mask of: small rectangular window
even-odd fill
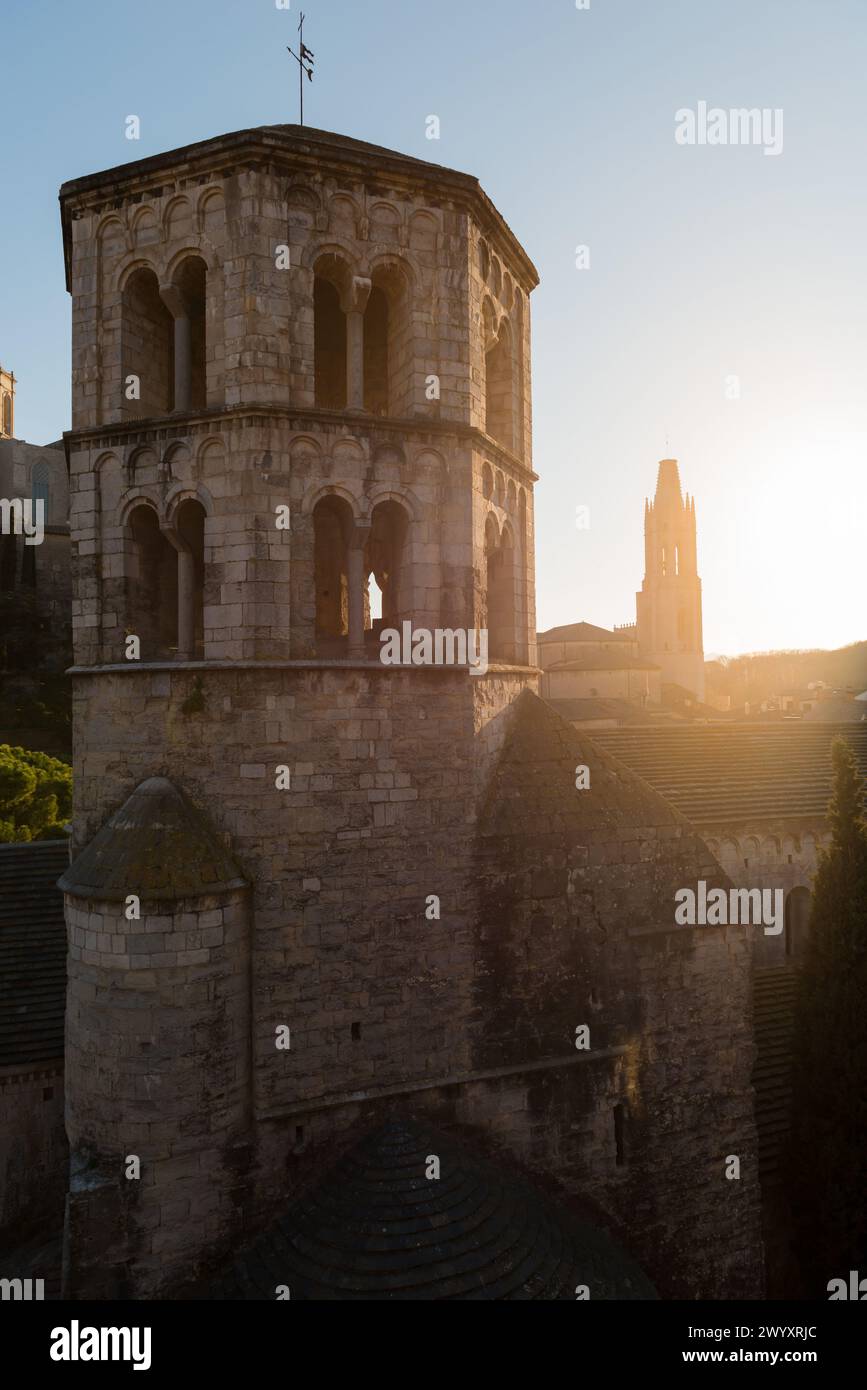
[[[615,1105],[613,1113],[616,1161],[616,1166],[623,1166],[625,1162],[624,1143],[624,1106],[620,1104]]]

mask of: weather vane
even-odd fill
[[[300,125],[304,125],[303,77],[306,72],[309,81],[313,81],[314,53],[305,46],[303,39],[303,27],[305,16],[302,12],[298,28],[299,34],[299,54],[295,53],[292,48],[287,46],[287,50],[299,66]]]

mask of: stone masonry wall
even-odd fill
[[[68,1150],[64,1125],[63,1064],[33,1066],[25,1070],[9,1067],[0,1070],[0,1231],[23,1233],[43,1225],[57,1228],[62,1218],[65,1191]]]
[[[243,893],[143,909],[141,919],[127,920],[122,903],[83,903],[66,895],[69,948],[66,1061],[68,1080],[66,1121],[72,1155],[71,1220],[80,1199],[93,1207],[98,1193],[102,1212],[88,1224],[104,1227],[102,1242],[91,1233],[88,1248],[69,1252],[65,1295],[74,1297],[98,1278],[108,1296],[152,1296],[206,1255],[217,1258],[241,1227],[245,1197],[239,1183],[249,1161],[251,1091],[249,910]],[[130,1157],[140,1159],[140,1179],[126,1176]]]

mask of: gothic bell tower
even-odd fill
[[[663,684],[679,684],[700,700],[704,701],[704,668],[701,584],[697,571],[696,516],[694,499],[682,493],[677,460],[665,459],[660,462],[654,500],[645,502],[645,574],[642,589],[637,595],[637,630],[641,654],[661,668]]]

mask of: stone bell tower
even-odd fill
[[[154,1296],[225,1250],[290,1183],[293,1161],[357,1114],[359,1095],[394,1094],[461,1070],[473,1008],[468,920],[475,888],[467,836],[510,703],[535,680],[529,297],[538,279],[529,258],[473,177],[309,127],[276,126],[238,132],[72,181],[60,190],[67,281],[73,300],[73,426],[68,435],[74,564],[75,750],[74,864],[64,880],[69,928],[67,1120],[72,1155],[65,1256],[67,1292]],[[380,633],[404,626],[488,634],[488,670],[474,674],[459,664],[383,665]],[[443,904],[442,919],[423,919],[428,894]],[[141,1180],[127,1177],[128,1156],[140,1158]]]
[[[660,667],[663,683],[679,684],[701,701],[705,700],[701,584],[697,571],[695,499],[682,495],[677,460],[669,459],[660,462],[654,501],[645,503],[645,574],[642,589],[637,595],[637,633],[641,654]]]

